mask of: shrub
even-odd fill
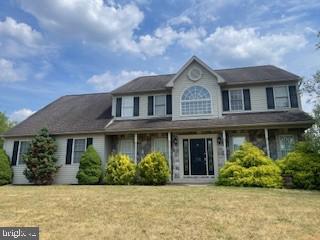
[[[27,153],[24,157],[24,160],[26,164],[26,169],[24,170],[24,174],[30,183],[41,185],[48,185],[53,183],[54,177],[58,170],[60,166],[56,166],[57,159],[55,155],[57,148],[55,141],[52,137],[51,138],[47,129],[42,129],[36,137],[32,141],[31,146]]]
[[[284,176],[288,176],[292,177],[292,181],[293,187],[297,188],[310,189],[320,189],[320,154],[316,151],[315,151],[313,147],[310,143],[306,142],[299,142],[296,146],[294,151],[289,153],[288,155],[278,162]]]
[[[116,185],[125,185],[132,184],[134,181],[135,176],[136,172],[136,167],[135,165],[128,155],[118,154],[110,156],[110,157],[107,164],[106,171],[106,175],[105,179],[107,184]]]
[[[92,145],[90,145],[81,157],[80,162],[79,169],[77,175],[78,183],[87,185],[94,184],[98,184],[100,181],[102,174],[101,161],[100,157]]]
[[[263,187],[267,187],[276,188],[281,187],[282,183],[281,172],[280,168],[274,163],[274,161],[267,157],[263,151],[250,143],[246,142],[240,146],[239,150],[234,152],[230,159],[220,171],[218,180],[217,185],[234,186],[240,186]]]
[[[13,174],[11,169],[9,157],[7,155],[4,150],[0,149],[0,186],[3,185],[11,183]]]
[[[137,169],[137,179],[138,183],[148,185],[161,185],[166,184],[169,179],[170,172],[169,170],[168,163],[166,158],[163,153],[157,152],[147,154],[142,161],[138,164]]]

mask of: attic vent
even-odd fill
[[[193,81],[197,81],[202,77],[202,73],[201,69],[197,67],[194,67],[190,69],[188,73],[188,78]]]

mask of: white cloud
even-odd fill
[[[22,8],[26,11],[34,15],[38,20],[41,26],[50,32],[58,34],[59,38],[69,38],[79,40],[83,42],[94,42],[113,49],[118,49],[131,50],[132,46],[132,40],[134,32],[142,21],[144,16],[137,6],[133,4],[127,4],[122,6],[111,2],[105,2],[101,0],[84,1],[80,0],[70,0],[66,1],[62,0],[35,0],[31,1],[27,0],[20,0]]]
[[[20,122],[24,120],[34,113],[35,113],[35,112],[31,110],[26,108],[22,108],[22,109],[16,111],[11,114],[10,115],[9,117],[11,121],[18,122]]]
[[[0,58],[0,83],[3,82],[15,82],[25,80],[25,74],[23,70],[16,67],[13,62],[10,61],[3,58]]]
[[[307,42],[304,36],[292,33],[288,34],[268,34],[262,35],[253,28],[248,28],[236,29],[230,25],[226,27],[218,28],[204,40],[203,48],[207,51],[211,51],[212,52],[222,60],[232,59],[237,61],[245,60],[252,63],[257,64],[269,63],[280,64],[284,56],[291,51],[299,49],[305,46]]]
[[[46,47],[43,42],[43,38],[40,32],[33,29],[28,25],[24,23],[18,23],[13,18],[7,17],[4,21],[0,21],[0,45],[1,49],[0,56],[13,58],[17,58],[33,56],[44,52]]]
[[[146,71],[138,71],[140,70],[134,71],[129,71],[123,70],[118,74],[112,74],[112,73],[108,71],[102,74],[98,75],[94,75],[90,78],[88,79],[88,83],[93,85],[96,89],[104,91],[110,91],[137,77],[142,76],[151,75],[155,75],[155,73]]]
[[[175,25],[188,24],[192,24],[192,21],[190,17],[182,15],[175,17],[169,20],[168,23],[171,25]]]

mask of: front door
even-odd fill
[[[190,148],[191,168],[191,175],[205,175],[207,174],[206,167],[206,158],[205,139],[190,139]]]

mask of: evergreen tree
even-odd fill
[[[42,129],[36,137],[32,141],[30,149],[24,157],[24,159],[26,166],[24,173],[29,182],[39,185],[48,185],[53,183],[54,177],[57,172],[59,168],[56,164],[57,160],[55,155],[57,148],[55,141],[49,134],[48,129]]]
[[[11,183],[13,174],[11,169],[9,157],[7,155],[4,150],[0,149],[0,186],[3,185],[10,183]]]

